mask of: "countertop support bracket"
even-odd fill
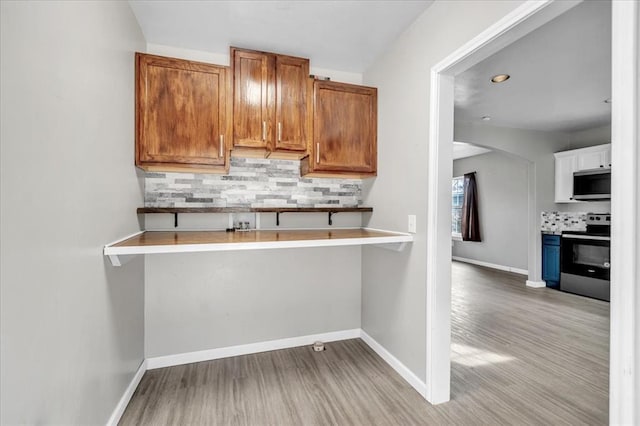
[[[113,266],[118,267],[122,266],[127,263],[135,257],[138,255],[108,255],[110,261],[112,265]]]
[[[407,242],[399,242],[397,243],[376,244],[371,246],[384,249],[392,251],[399,252],[403,251],[406,246]]]

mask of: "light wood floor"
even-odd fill
[[[452,300],[452,401],[435,407],[427,403],[360,339],[329,343],[325,352],[315,353],[308,347],[296,348],[147,371],[121,420],[120,425],[189,425],[193,424],[250,425],[397,425],[454,424],[458,425],[491,424],[606,424],[608,420],[608,347],[609,303],[546,289],[527,289],[522,276],[454,262]]]

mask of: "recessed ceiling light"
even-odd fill
[[[487,121],[491,120],[491,116],[483,116],[482,119],[483,121]]]
[[[608,98],[604,100],[604,103],[611,104],[609,103],[613,103],[612,102],[611,98]]]
[[[491,78],[491,82],[494,83],[501,83],[509,79],[510,77],[510,75],[506,74],[497,74],[499,75],[495,75]]]

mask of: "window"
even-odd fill
[[[452,179],[452,237],[461,238],[462,222],[462,210],[464,198],[464,176],[460,176]]]

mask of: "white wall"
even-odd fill
[[[566,149],[575,149],[604,144],[611,143],[611,124],[606,126],[603,126],[569,133],[568,137],[569,139],[569,143]]]
[[[476,179],[478,190],[481,242],[454,241],[452,252],[453,256],[476,260],[523,270],[528,269],[528,162],[496,151],[453,161],[453,176],[461,176],[467,173],[476,172]]]
[[[101,253],[104,244],[139,230],[135,210],[142,202],[142,188],[134,167],[134,78],[134,51],[144,49],[145,42],[127,2],[1,2],[1,9],[1,320],[1,420],[2,424],[105,424],[143,358],[143,264],[140,259],[118,270],[110,266]]]
[[[360,297],[361,289],[360,262],[360,247],[317,248],[158,255],[146,256],[145,321],[145,348],[147,358],[327,332],[360,328]]]
[[[554,194],[554,182],[555,165],[553,153],[568,149],[569,139],[567,134],[560,132],[550,132],[498,127],[481,124],[473,124],[456,122],[454,132],[456,140],[472,143],[509,153],[530,161],[535,165],[538,211],[555,209]]]
[[[428,255],[426,247],[427,177],[427,153],[429,127],[430,68],[438,62],[522,3],[518,1],[439,1],[430,6],[394,44],[364,73],[364,84],[378,87],[378,177],[365,185],[365,204],[376,207],[368,225],[372,227],[404,231],[407,226],[407,214],[416,214],[418,231],[410,248],[400,254],[364,247],[362,257],[362,325],[364,330],[381,344],[422,380],[426,379],[426,260]]]

